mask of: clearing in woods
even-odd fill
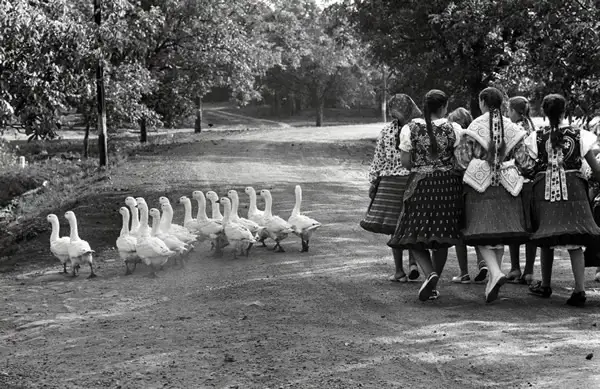
[[[421,282],[392,283],[387,280],[393,265],[386,237],[365,232],[357,225],[368,204],[366,174],[380,124],[329,128],[286,128],[229,134],[205,133],[197,143],[165,146],[156,153],[141,154],[129,160],[96,195],[83,200],[73,209],[78,216],[80,235],[96,249],[97,279],[85,280],[89,270],[84,267],[76,280],[57,274],[61,265],[49,252],[49,232],[38,237],[19,253],[17,266],[1,275],[0,386],[4,388],[278,388],[450,388],[526,388],[596,388],[600,386],[599,356],[585,359],[599,347],[600,297],[593,281],[593,269],[587,269],[588,305],[583,310],[565,306],[572,282],[569,260],[555,260],[552,298],[543,300],[527,294],[525,286],[509,284],[502,289],[499,301],[484,303],[484,285],[462,285],[449,282],[458,271],[453,249],[440,285],[441,296],[437,301],[421,303],[416,297]],[[142,264],[132,276],[124,276],[124,267],[113,248],[120,229],[121,218],[117,211],[126,196],[144,196],[151,207],[158,206],[158,197],[166,194],[173,201],[196,190],[214,190],[222,196],[232,187],[240,193],[242,216],[246,214],[248,199],[243,190],[245,186],[272,189],[274,213],[287,219],[293,206],[295,184],[303,185],[303,211],[324,224],[312,239],[309,253],[300,253],[300,241],[294,235],[283,241],[284,254],[255,246],[247,258],[232,259],[229,246],[221,259],[213,257],[206,243],[199,245],[189,256],[185,270],[168,267],[155,279],[148,279]],[[183,208],[174,204],[176,222],[182,224]],[[63,210],[58,210],[63,235],[68,234]],[[470,269],[476,268],[471,255]]]

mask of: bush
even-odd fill
[[[7,141],[0,137],[0,174],[13,166],[17,164],[17,156],[12,149]]]

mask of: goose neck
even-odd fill
[[[267,194],[265,197],[265,212],[264,210],[265,215],[270,216],[272,215],[272,198],[270,194]]]
[[[300,213],[302,199],[302,195],[300,190],[296,190],[295,195],[295,203],[294,207],[292,211],[292,214],[296,215]]]
[[[188,222],[192,221],[192,213],[191,202],[189,201],[184,201],[183,204],[185,213],[184,214],[184,223],[188,223]]]
[[[51,226],[52,228],[50,240],[53,241],[57,240],[59,237],[59,230],[60,228],[58,220],[52,219],[51,222]]]
[[[250,191],[249,195],[250,199],[249,210],[250,212],[254,212],[257,211],[257,197],[255,192],[254,191]]]
[[[140,224],[139,215],[139,210],[137,207],[133,206],[129,206],[131,213],[131,225],[132,229],[134,229],[139,228]]]
[[[71,218],[73,219],[69,219],[70,231],[70,239],[73,240],[79,240],[78,230],[77,221],[75,217]]]
[[[151,236],[155,236],[158,234],[159,230],[160,218],[158,217],[152,217],[152,223]]]
[[[198,203],[198,205],[197,220],[202,221],[207,221],[208,217],[206,213],[206,202],[205,197],[201,196],[196,199]]]
[[[225,224],[229,223],[231,215],[231,205],[226,203],[224,203],[223,206],[224,209],[223,224]]]
[[[129,235],[129,228],[128,230],[129,222],[129,215],[128,213],[124,213],[122,216],[122,228],[120,234],[121,237],[124,237]]]

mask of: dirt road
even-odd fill
[[[99,277],[88,281],[86,268],[76,280],[56,274],[61,269],[48,250],[49,233],[38,237],[19,253],[19,266],[2,275],[0,290],[3,299],[0,314],[0,388],[279,388],[599,388],[600,300],[598,290],[589,289],[586,309],[575,309],[565,305],[572,279],[568,260],[556,260],[552,299],[542,300],[526,294],[524,285],[506,285],[499,301],[485,305],[482,285],[457,285],[449,282],[458,269],[453,250],[440,284],[441,297],[437,301],[422,303],[416,297],[421,282],[402,284],[386,281],[393,267],[386,237],[370,234],[357,225],[368,204],[366,174],[378,126],[360,126],[331,129],[285,129],[220,136],[204,134],[198,143],[165,146],[160,152],[140,155],[111,175],[112,181],[99,188],[98,195],[81,201],[76,208],[82,238],[87,239],[95,250]],[[157,206],[159,196],[167,195],[172,201],[197,189],[225,194],[231,188],[239,190],[243,216],[249,201],[242,191],[245,186],[272,189],[275,213],[287,219],[293,208],[295,184],[303,185],[303,212],[324,223],[311,242],[310,253],[300,253],[300,240],[292,236],[283,242],[285,254],[255,247],[248,258],[232,259],[229,247],[222,258],[214,258],[205,243],[190,254],[185,270],[168,267],[155,279],[146,278],[147,270],[143,265],[128,277],[113,248],[122,222],[116,211],[127,195],[144,196],[151,207]],[[183,210],[176,205],[175,221],[182,224]],[[594,288],[592,268],[587,270],[588,288]],[[62,214],[66,210],[57,210],[63,224],[61,235],[68,234]]]

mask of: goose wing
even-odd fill
[[[137,240],[135,237],[131,236],[126,236],[124,237],[119,237],[116,242],[117,248],[119,251],[128,252],[135,252],[136,250]]]

